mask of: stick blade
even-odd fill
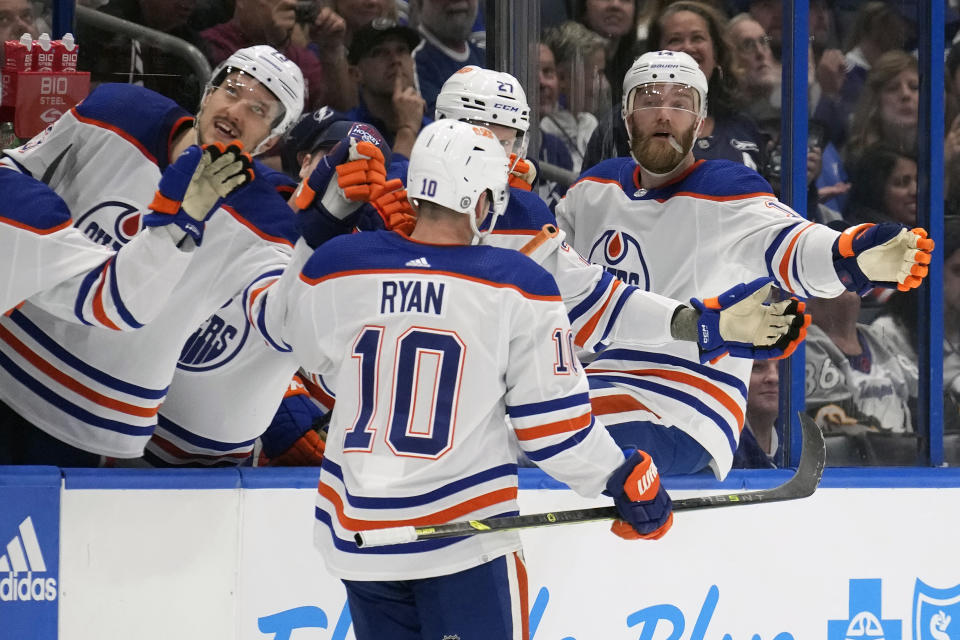
[[[804,498],[814,494],[819,484],[825,464],[826,455],[825,444],[821,429],[814,420],[804,413],[797,413],[800,419],[802,431],[802,443],[800,459],[797,470],[793,477],[786,483],[774,490],[776,495],[770,496],[771,500]]]

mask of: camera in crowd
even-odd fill
[[[296,22],[303,24],[313,24],[319,12],[319,5],[317,0],[299,0],[296,2],[295,15]]]
[[[779,184],[781,177],[782,155],[782,145],[779,140],[769,147],[760,172],[769,182]],[[826,144],[826,131],[823,125],[817,121],[808,121],[807,149],[809,151],[815,149],[823,150]]]

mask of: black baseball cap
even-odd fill
[[[340,122],[352,124],[351,120],[346,114],[327,107],[304,114],[283,138],[280,147],[280,153],[283,171],[289,175],[296,176],[300,168],[298,154],[303,152],[314,153],[326,143],[330,148],[346,134],[342,131],[330,131],[333,124]]]
[[[417,31],[407,26],[399,24],[391,19],[387,18],[377,18],[367,25],[358,30],[354,35],[348,49],[348,63],[355,65],[375,47],[385,40],[392,37],[397,38],[405,42],[411,52],[420,43],[421,37]]]

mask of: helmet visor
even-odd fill
[[[228,68],[226,75],[216,88],[228,101],[241,103],[254,118],[264,121],[270,129],[274,128],[284,117],[286,109],[273,93],[252,76],[242,71]]]
[[[699,94],[696,89],[689,85],[672,83],[649,83],[635,88],[628,104],[628,113],[652,109],[669,109],[681,112],[686,112],[697,118],[700,113],[700,101]]]

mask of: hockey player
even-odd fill
[[[773,308],[741,305],[739,313],[752,314],[758,322],[766,312],[788,316],[779,320],[793,327],[787,335],[779,334],[774,338],[749,323],[740,324],[735,336],[732,322],[723,324],[720,331],[710,331],[710,339],[721,342],[712,346],[703,343],[704,334],[697,326],[700,319],[697,311],[669,298],[642,289],[635,280],[626,285],[614,277],[616,269],[605,270],[588,262],[564,240],[564,232],[556,230],[556,221],[544,202],[529,190],[529,166],[524,161],[529,110],[525,95],[516,78],[506,73],[466,66],[446,81],[437,100],[436,120],[448,118],[481,123],[493,130],[511,155],[511,200],[496,229],[482,241],[487,244],[524,251],[555,277],[567,308],[572,328],[573,351],[587,362],[609,347],[649,350],[677,340],[687,341],[683,345],[695,353],[699,350],[693,343],[700,340],[699,351],[714,357],[726,350],[744,358],[771,358],[789,354],[804,337],[802,308],[781,303]],[[698,469],[707,463],[706,454],[682,432],[675,431],[663,442],[644,441],[663,473],[682,473]],[[732,305],[752,294],[762,300],[764,294],[756,292],[757,282],[752,289],[732,289],[719,298]],[[692,444],[693,460],[675,459],[676,440]],[[606,400],[600,399],[596,411],[606,410]],[[712,289],[719,292],[736,284],[732,280],[725,287]],[[676,298],[688,300],[693,292]],[[723,345],[726,340],[737,344]]]
[[[313,254],[300,273],[286,272],[276,287],[290,297],[281,333],[305,368],[325,375],[338,391],[317,496],[315,539],[330,572],[344,581],[357,639],[528,638],[526,576],[517,532],[408,544],[369,551],[355,546],[353,532],[404,524],[428,524],[517,513],[517,446],[546,470],[588,497],[605,489],[615,500],[622,518],[613,530],[625,538],[660,538],[672,524],[671,503],[648,456],[637,450],[627,457],[591,416],[585,377],[578,366],[561,367],[557,360],[558,336],[570,332],[565,310],[551,275],[518,252],[473,245],[486,216],[497,217],[508,203],[507,158],[490,130],[450,120],[428,124],[417,139],[410,158],[409,177],[420,218],[410,238],[391,232],[360,233],[333,239]]]
[[[146,462],[153,466],[220,466],[249,464],[258,436],[268,456],[285,461],[319,465],[324,443],[311,427],[312,417],[301,423],[301,434],[295,434],[293,417],[307,417],[311,407],[300,392],[283,399],[299,364],[289,348],[278,341],[265,341],[257,332],[257,317],[248,315],[245,308],[281,274],[280,268],[268,271],[196,329],[184,346],[166,399],[159,412],[158,425],[143,455]],[[369,124],[342,120],[329,125],[339,145],[326,151],[328,135],[319,136],[305,158],[301,174],[304,182],[320,192],[320,198],[301,198],[302,210],[297,216],[298,225],[308,227],[309,248],[314,248],[330,237],[351,231],[369,193],[367,160],[347,160],[352,146],[370,151],[366,145],[374,145],[379,156],[380,183],[391,153],[379,131]],[[282,402],[294,406],[294,411],[283,410],[275,432],[268,429]],[[304,260],[312,251],[305,247],[301,251]],[[294,387],[302,387],[303,380],[295,380]],[[338,213],[332,216],[321,203]],[[372,209],[367,213],[380,220]],[[348,198],[343,188],[355,198]],[[290,448],[290,455],[281,455]]]
[[[918,286],[926,273],[932,244],[923,230],[888,224],[859,226],[841,233],[807,221],[776,199],[767,183],[754,170],[726,161],[695,161],[691,149],[706,113],[707,81],[694,60],[684,52],[659,51],[640,55],[625,77],[622,106],[633,157],[606,160],[585,173],[555,210],[572,247],[622,280],[658,294],[684,299],[701,291],[722,290],[739,281],[769,276],[785,291],[805,297],[835,297],[846,289],[862,292],[873,286],[908,288]],[[618,442],[635,444],[654,455],[663,473],[675,468],[660,451],[675,451],[679,471],[693,471],[707,463],[721,479],[728,472],[743,424],[750,361],[726,357],[712,364],[701,364],[703,351],[677,341],[653,351],[640,348],[615,348],[602,353],[588,365],[592,404]]]
[[[175,291],[156,319],[133,333],[117,332],[68,323],[29,302],[0,321],[0,398],[5,422],[16,425],[19,438],[51,437],[63,443],[69,456],[28,455],[13,462],[95,466],[101,457],[138,458],[155,427],[158,407],[163,402],[183,341],[214,311],[266,273],[285,267],[296,237],[293,214],[270,182],[281,175],[257,164],[257,179],[228,196],[206,222],[203,237]],[[271,47],[263,45],[240,50],[217,67],[206,90],[195,123],[183,119],[175,104],[157,94],[131,85],[101,85],[37,139],[9,153],[3,163],[42,178],[66,201],[78,228],[107,245],[120,246],[141,234],[140,214],[152,200],[161,170],[191,144],[239,141],[254,154],[268,150],[298,117],[303,105],[303,78],[298,67]],[[232,390],[222,389],[224,396],[210,401],[226,401]],[[121,312],[113,323],[130,322]]]

